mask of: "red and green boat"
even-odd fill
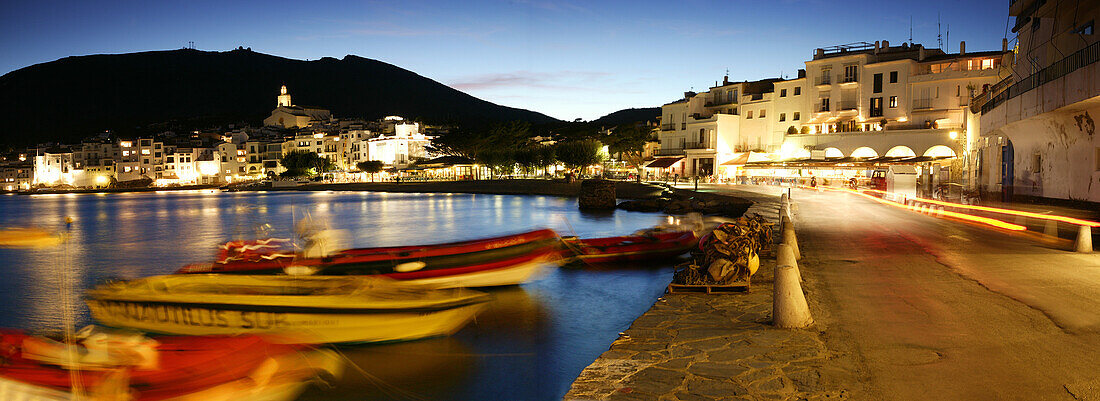
[[[542,229],[511,235],[467,241],[425,245],[347,249],[325,257],[307,258],[288,248],[282,240],[236,241],[225,244],[218,260],[214,262],[187,265],[176,273],[279,274],[290,272],[302,272],[319,275],[377,275],[405,281],[411,281],[443,287],[482,287],[520,284],[531,278],[541,266],[561,260],[561,238],[552,230]]]
[[[81,345],[70,345],[42,337],[28,335],[18,330],[0,329],[0,379],[6,379],[34,386],[67,392],[72,390],[75,382],[81,389],[95,389],[112,379],[120,367],[125,369],[130,392],[137,395],[137,400],[157,400],[173,398],[247,377],[268,360],[279,355],[295,355],[302,347],[270,343],[257,336],[197,336],[159,337],[135,343],[131,341],[111,344],[98,354],[92,348]]]
[[[637,235],[589,239],[567,238],[563,239],[566,248],[573,251],[575,260],[591,264],[617,263],[644,260],[654,260],[675,258],[689,251],[698,241],[693,231],[673,231],[671,232],[656,232]]]

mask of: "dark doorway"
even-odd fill
[[[1010,140],[1006,139],[1006,144],[1002,148],[1001,172],[1002,182],[1002,201],[1008,202],[1012,201],[1014,177],[1014,153],[1013,146]]]

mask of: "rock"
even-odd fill
[[[658,203],[658,200],[635,200],[631,201],[626,201],[620,202],[617,206],[618,209],[626,210],[630,211],[653,212],[661,211],[661,208]]]
[[[580,191],[578,195],[578,204],[581,209],[614,209],[616,206],[616,193],[614,183],[610,181],[599,179],[589,179],[581,182]]]

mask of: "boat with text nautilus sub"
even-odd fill
[[[271,342],[299,344],[394,342],[449,335],[459,330],[474,318],[491,298],[488,294],[461,288],[441,289],[382,278],[357,276],[221,275],[217,273],[157,276],[105,284],[88,291],[87,303],[95,320],[109,326],[131,328],[148,332],[187,335],[223,335],[264,334]]]
[[[542,267],[561,262],[561,244],[559,235],[548,228],[510,235],[458,242],[422,245],[347,249],[318,257],[306,257],[288,246],[289,241],[273,239],[228,242],[222,246],[217,260],[211,263],[198,263],[185,266],[176,273],[184,274],[209,273],[236,274],[277,274],[346,275],[381,276],[397,280],[429,284],[441,287],[483,287],[521,284],[536,276]]]

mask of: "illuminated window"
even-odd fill
[[[992,59],[983,59],[981,63],[982,63],[982,69],[992,69],[994,60]]]
[[[122,151],[122,156],[128,156],[130,155],[130,151]]]
[[[746,112],[746,119],[752,119],[753,117],[753,112],[750,110]]]
[[[890,96],[889,99],[889,107],[892,108],[896,108],[897,106],[897,96]]]
[[[151,153],[149,149],[141,149],[141,154],[144,155],[149,155]]]
[[[120,147],[131,147],[132,145],[133,144],[129,141],[121,141],[120,143]]]
[[[764,118],[765,117],[766,109],[761,109],[759,115],[760,118]]]

